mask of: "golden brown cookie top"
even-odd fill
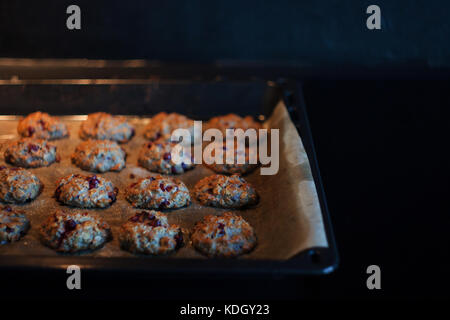
[[[244,131],[248,129],[257,129],[261,128],[261,123],[257,122],[250,116],[242,117],[238,115],[230,113],[226,115],[221,116],[217,116],[210,119],[205,127],[205,131],[207,129],[213,128],[217,129],[221,131],[225,138],[226,133],[226,129],[243,129]]]
[[[193,137],[194,121],[190,119],[183,115],[176,113],[172,113],[160,112],[150,119],[150,121],[144,130],[144,137],[148,139],[153,141],[157,140],[166,141],[171,141],[171,136],[173,131],[180,128],[189,130],[192,138]]]
[[[40,229],[40,234],[42,242],[49,247],[61,252],[75,252],[87,250],[93,250],[100,247],[111,238],[111,231],[108,224],[98,217],[87,212],[74,212],[70,211],[56,210],[45,220]]]
[[[129,186],[126,191],[126,198],[134,207],[150,209],[171,209],[180,208],[190,204],[190,196],[189,191],[185,184],[180,179],[165,177],[158,175],[157,176],[140,179]]]
[[[253,229],[248,222],[241,217],[231,212],[227,212],[219,216],[211,215],[205,216],[201,221],[197,222],[193,229],[191,239],[194,246],[197,250],[206,255],[211,257],[215,256],[230,257],[234,257],[250,251],[256,246],[256,236]]]
[[[90,139],[105,140],[112,140],[121,143],[126,143],[135,135],[135,128],[128,122],[126,117],[122,116],[116,116],[103,112],[97,112],[95,113],[89,114],[87,120],[81,124],[79,134],[80,138],[84,140]]]
[[[195,186],[193,192],[196,199],[203,205],[226,208],[240,208],[257,204],[259,200],[258,194],[251,184],[239,175],[235,174],[231,176],[219,175],[220,174],[202,178]]]
[[[30,137],[42,139],[46,139],[50,140],[63,138],[69,135],[66,125],[62,122],[56,117],[51,116],[47,113],[39,111],[32,113],[27,116],[19,121],[17,129],[19,134],[23,137]]]

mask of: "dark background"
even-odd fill
[[[0,9],[0,57],[37,58],[148,59],[171,63],[191,63],[211,65],[210,77],[226,73],[235,66],[247,66],[246,73],[259,73],[271,79],[287,76],[305,81],[305,97],[318,158],[341,259],[339,270],[325,277],[301,278],[155,280],[138,283],[102,281],[94,276],[97,286],[88,287],[81,293],[63,293],[70,297],[112,297],[185,299],[331,299],[448,298],[449,277],[445,274],[449,267],[449,166],[448,139],[450,90],[449,4],[445,1],[331,1],[276,1],[264,4],[260,1],[199,2],[109,1],[60,1],[48,2],[2,1]],[[42,286],[47,286],[49,295],[62,297],[58,289],[62,280],[34,277],[32,284],[23,279],[26,292],[17,286],[16,296],[40,294]],[[65,28],[65,7],[71,3],[80,5],[82,12],[82,31],[70,31]],[[368,31],[365,26],[365,8],[370,4],[380,5],[383,19],[381,31]],[[366,287],[366,267],[372,264],[380,265],[382,272],[382,291],[369,291]],[[186,76],[197,72],[192,67],[178,68]],[[9,78],[12,68],[0,69],[0,76]],[[21,73],[45,74],[45,69],[34,73],[26,68]],[[146,77],[146,70],[136,70],[140,77]]]
[[[364,0],[268,1],[249,0],[245,1],[230,0],[226,1],[158,1],[132,0],[128,1],[48,0],[41,1],[3,0],[0,5],[0,56],[6,57],[49,58],[142,59],[185,62],[252,61],[262,61],[269,63],[313,66],[350,64],[373,66],[401,64],[436,67],[449,66],[450,59],[448,35],[450,30],[448,1],[442,0],[391,1],[387,0],[368,1]],[[366,28],[366,8],[372,4],[380,5],[382,16],[382,30],[371,31]],[[71,4],[78,4],[81,9],[82,23],[81,30],[71,31],[66,28],[66,7]]]

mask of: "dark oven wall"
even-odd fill
[[[181,81],[145,81],[136,83],[132,80],[122,83],[93,84],[89,85],[77,84],[78,80],[73,80],[71,84],[0,84],[0,114],[25,114],[41,110],[57,115],[86,114],[96,111],[110,112],[116,114],[141,115],[152,115],[164,111],[178,112],[199,120],[206,120],[213,116],[232,112],[243,115],[251,114],[257,116],[265,112],[270,112],[279,98],[276,91],[261,81],[246,82],[240,81],[223,82]]]
[[[449,30],[448,16],[444,9],[448,3],[443,0],[421,1],[397,1],[379,0],[375,2],[381,9],[381,30],[368,30],[366,26],[367,8],[373,1],[336,0],[300,1],[273,1],[269,3],[255,0],[247,1],[151,1],[137,0],[125,5],[123,1],[48,1],[30,1],[17,0],[0,2],[0,57],[43,58],[138,59],[168,61],[209,63],[219,61],[263,61],[268,64],[275,63],[321,67],[327,65],[355,64],[364,66],[399,65],[441,67],[450,65],[450,43],[446,41]],[[81,7],[81,30],[67,30],[66,25],[66,8],[74,3]]]

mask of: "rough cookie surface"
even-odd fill
[[[226,163],[226,157],[227,149],[224,143],[213,143],[212,147],[218,145],[223,151],[222,164],[215,162],[215,149],[210,153],[212,154],[207,153],[204,162],[205,166],[206,166],[218,173],[231,174],[246,174],[252,171],[258,167],[257,153],[257,149],[255,148],[250,149],[249,147],[245,147],[244,152],[238,150],[236,142],[234,145],[234,154],[233,163]],[[255,164],[252,158],[252,163],[250,163],[250,153],[251,149],[255,154],[256,162]],[[242,156],[245,162],[241,164],[238,163],[238,156]],[[208,162],[213,162],[209,164]]]
[[[144,178],[139,180],[128,187],[126,191],[126,198],[134,207],[150,209],[171,209],[183,207],[190,204],[190,194],[185,184],[178,179],[172,178],[168,178],[158,175],[159,176]]]
[[[121,227],[119,235],[119,239],[122,249],[135,253],[158,255],[167,254],[174,251],[183,245],[183,235],[180,227],[176,225],[168,225],[167,216],[159,212],[151,210],[153,211],[143,211],[136,214],[132,217],[124,224]]]
[[[83,142],[82,142],[76,147],[74,152],[71,157],[73,163],[77,166],[84,170],[96,172],[118,171],[122,170],[125,166],[126,153],[116,142],[107,140],[88,140]]]
[[[57,149],[55,145],[48,142],[47,140],[30,138],[23,138],[17,141],[10,142],[7,146],[4,153],[5,161],[13,165],[28,168],[35,168],[48,166],[56,161],[60,161],[57,153]]]
[[[144,144],[141,149],[139,154],[138,161],[139,165],[151,171],[166,174],[180,174],[193,168],[194,165],[191,161],[190,155],[184,154],[182,149],[180,149],[179,157],[182,158],[182,163],[177,164],[173,161],[171,153],[173,148],[177,143],[158,141],[156,142],[149,142]]]
[[[210,257],[218,256],[223,257],[234,257],[251,251],[255,246],[257,242],[256,236],[253,229],[248,222],[241,217],[229,212],[219,216],[208,215],[194,226],[191,238],[193,244],[196,249],[202,253]]]
[[[149,124],[145,127],[144,132],[144,137],[150,140],[155,140],[170,141],[171,136],[173,131],[179,128],[188,129],[193,137],[194,129],[194,121],[184,116],[177,113],[169,113],[161,112],[156,115],[150,120]]]
[[[69,135],[66,125],[59,120],[58,118],[50,116],[49,114],[38,111],[30,114],[26,117],[19,121],[17,129],[19,134],[23,137],[31,137],[41,139],[46,139],[50,140],[63,138]]]
[[[18,212],[13,209],[9,206],[0,207],[0,244],[3,244],[19,240],[23,236],[24,236],[29,228],[30,224],[28,218],[22,212]]]
[[[223,175],[211,175],[213,176],[206,177],[197,182],[194,188],[193,193],[196,199],[203,205],[226,208],[240,208],[253,205],[259,202],[259,197],[255,189],[240,176],[238,175],[227,176]]]
[[[126,143],[135,135],[135,129],[129,124],[124,116],[114,116],[110,114],[102,112],[89,114],[87,120],[81,123],[79,135],[81,139],[85,140],[89,139],[106,140],[112,140],[121,143]]]
[[[39,179],[32,173],[22,168],[8,168],[4,167],[0,167],[0,200],[7,203],[23,203],[35,199],[40,193],[43,187],[43,185]]]
[[[224,139],[226,136],[226,129],[237,129],[239,128],[244,130],[252,128],[257,129],[261,128],[261,124],[255,121],[251,116],[247,116],[243,118],[235,114],[228,114],[226,115],[214,117],[210,119],[205,127],[205,130],[212,128],[218,129],[222,132]]]
[[[86,212],[81,213],[71,212],[66,212],[59,210],[50,215],[41,227],[40,232],[41,238],[43,243],[53,249],[60,252],[76,252],[86,250],[93,250],[99,248],[111,238],[111,231],[109,225],[101,219]]]
[[[72,174],[57,181],[57,187],[55,193],[55,198],[59,201],[67,205],[84,208],[104,208],[109,206],[116,200],[118,189],[114,187],[113,183],[106,179],[96,175],[92,175],[88,176],[79,174]]]

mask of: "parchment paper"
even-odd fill
[[[290,120],[285,107],[281,101],[265,124],[266,128],[280,128],[280,168],[278,174],[271,176],[261,176],[259,168],[244,178],[254,185],[261,197],[260,202],[256,207],[234,211],[242,216],[254,227],[258,240],[258,245],[250,254],[244,255],[240,259],[268,259],[285,260],[305,249],[314,246],[327,246],[327,242],[317,195],[308,160],[300,138],[293,124]],[[13,205],[27,214],[31,223],[31,228],[26,236],[17,242],[0,246],[0,259],[10,255],[54,256],[59,254],[39,242],[39,227],[49,214],[58,207],[68,210],[88,211],[100,216],[112,227],[113,239],[100,249],[82,254],[94,257],[137,257],[120,249],[117,237],[119,227],[139,209],[132,208],[123,195],[127,186],[139,178],[155,174],[137,166],[138,149],[145,143],[142,133],[148,119],[130,117],[130,121],[136,126],[136,135],[129,143],[122,145],[128,154],[126,168],[119,173],[108,172],[101,175],[111,180],[119,189],[117,200],[112,206],[106,209],[78,209],[61,205],[53,197],[56,179],[71,173],[86,173],[71,163],[70,156],[77,144],[81,141],[78,136],[79,125],[87,116],[69,116],[60,118],[67,123],[70,133],[70,138],[55,141],[62,161],[45,168],[28,169],[39,177],[44,184],[44,189],[41,195],[32,202],[22,205]],[[202,206],[193,199],[193,203],[187,208],[168,211],[169,223],[179,224],[185,232],[186,245],[177,252],[167,257],[174,258],[206,258],[194,250],[189,241],[189,231],[197,221],[207,214],[220,214],[228,210]],[[18,118],[13,116],[0,116],[0,162],[4,163],[3,154],[5,141],[18,138],[16,129]],[[198,180],[215,172],[199,164],[195,169],[178,176],[191,190]],[[139,257],[152,259],[158,257]]]

